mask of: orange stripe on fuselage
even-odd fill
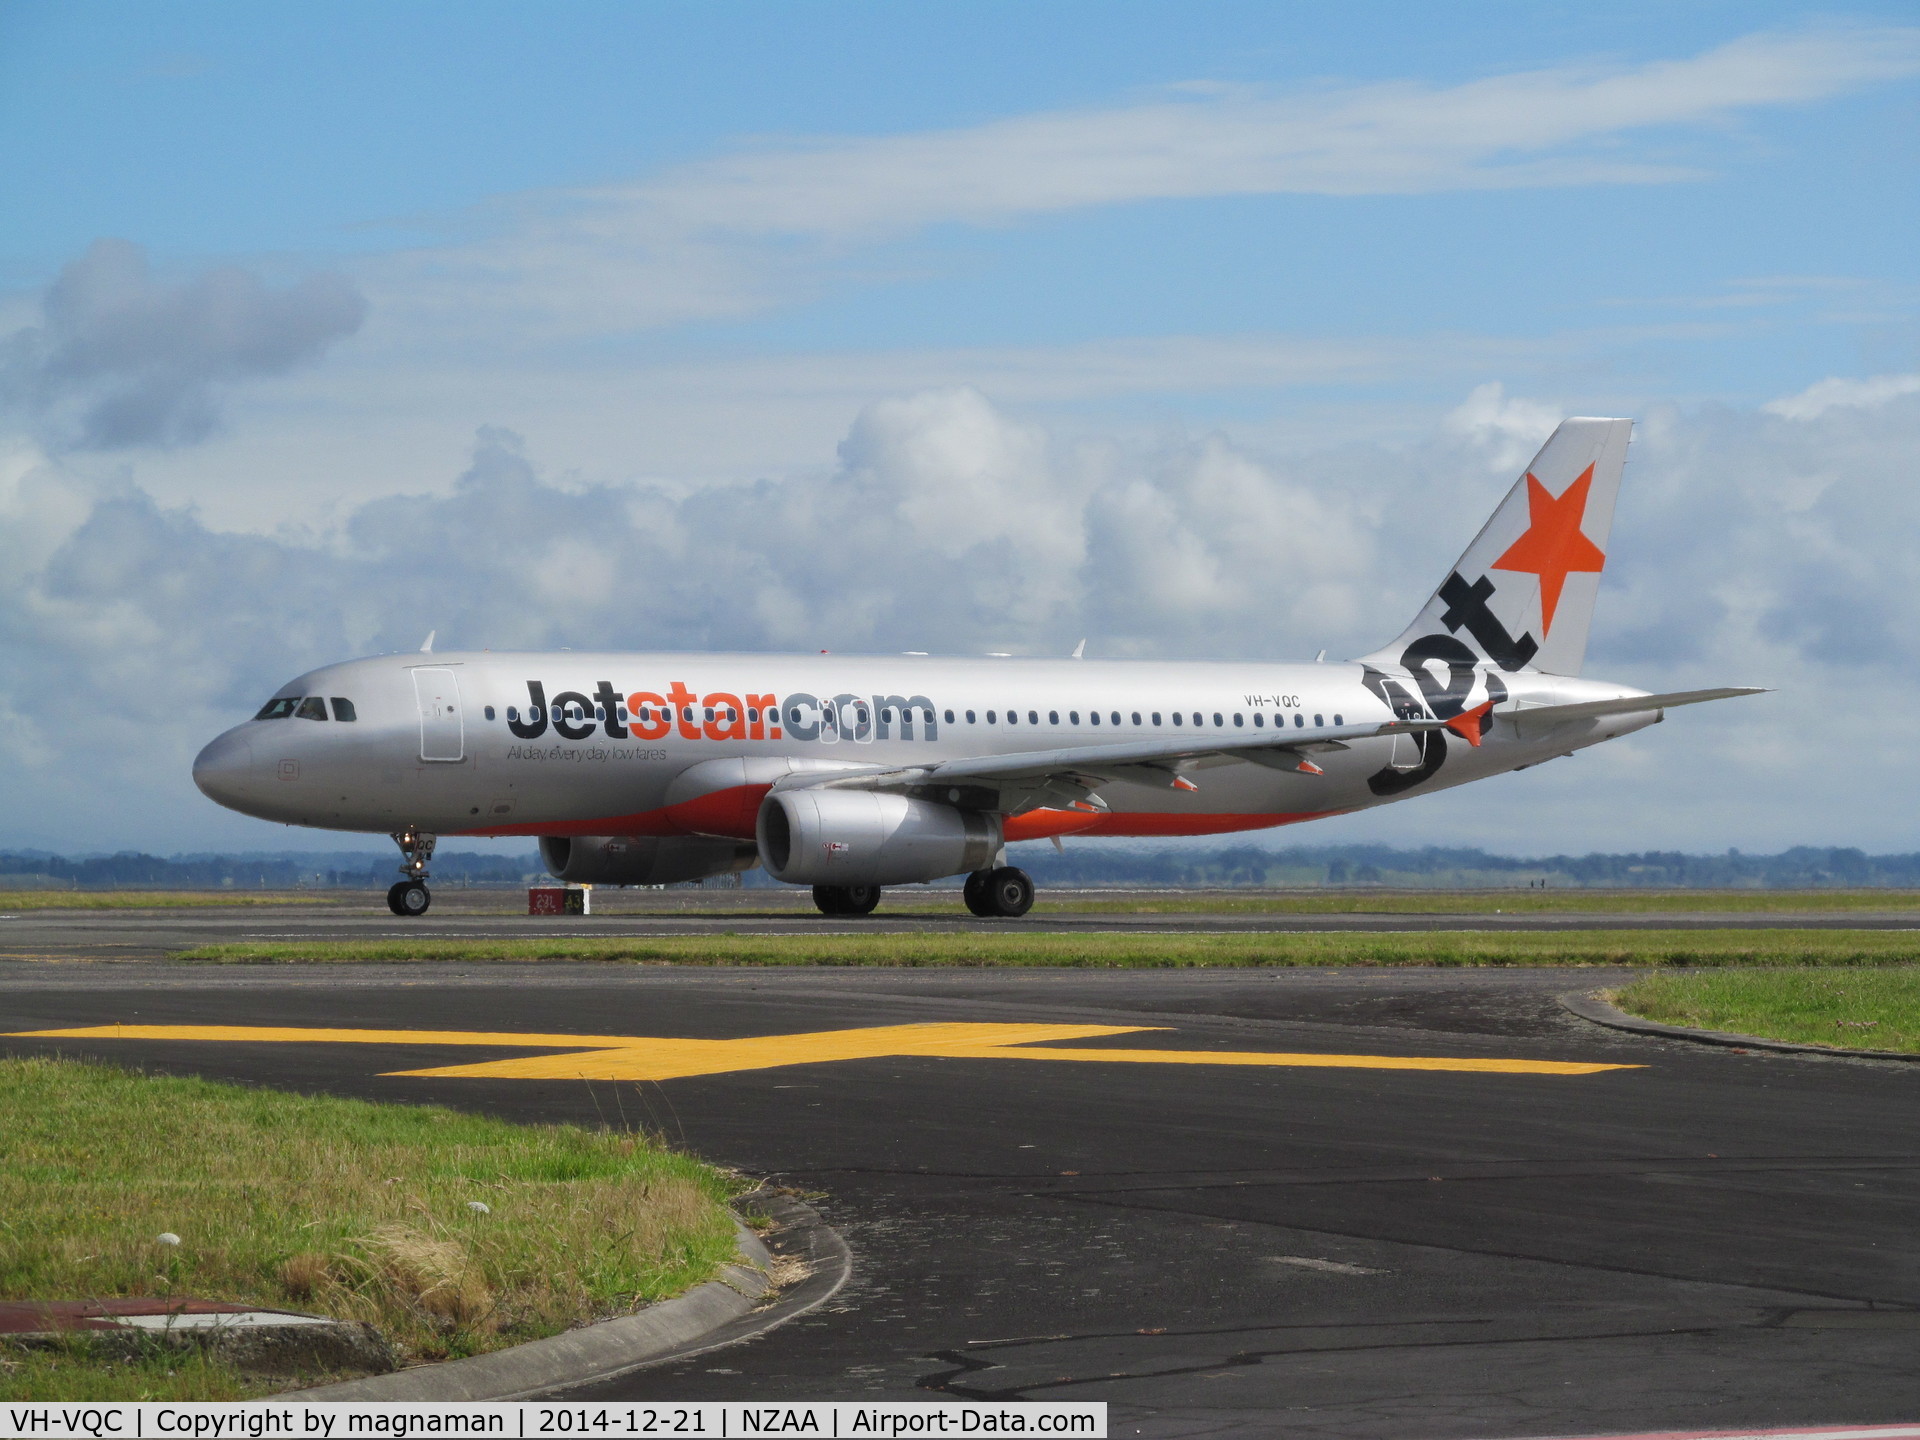
[[[770,785],[745,785],[718,790],[672,806],[629,814],[448,832],[465,836],[599,836],[662,837],[701,835],[753,841],[758,810]],[[1087,812],[1046,808],[1011,817],[1004,823],[1005,840],[1015,842],[1069,835],[1128,837],[1196,836],[1263,829],[1310,820],[1332,812],[1246,813]]]

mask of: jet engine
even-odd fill
[[[560,880],[577,883],[620,885],[659,885],[749,869],[758,861],[755,847],[726,839],[682,837],[546,837],[539,841],[541,857],[549,872]]]
[[[787,883],[841,886],[915,883],[990,867],[1004,840],[999,816],[906,797],[855,790],[811,788],[771,793],[762,804],[756,826],[759,858],[770,875]]]

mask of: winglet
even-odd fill
[[[433,645],[437,630],[430,630],[427,636],[420,647],[420,653],[432,653]]]
[[[1078,660],[1084,658],[1084,653],[1087,642],[1086,638],[1082,638],[1072,652],[1071,658]]]

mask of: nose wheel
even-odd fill
[[[427,867],[436,846],[436,836],[409,827],[391,837],[400,848],[403,858],[400,870],[407,877],[391,886],[387,898],[389,908],[396,916],[413,917],[424,914],[430,906],[431,898],[427,885]]]
[[[425,883],[415,880],[402,880],[391,887],[387,896],[388,907],[397,916],[410,917],[422,915],[428,910],[431,902],[430,893]]]
[[[1017,867],[1003,866],[988,870],[972,872],[964,883],[963,894],[967,907],[973,915],[985,918],[1016,918],[1027,913],[1034,901],[1034,887],[1029,876]]]

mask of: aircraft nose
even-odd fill
[[[217,737],[200,752],[193,765],[193,778],[199,789],[212,800],[230,808],[240,808],[251,787],[254,759],[251,745],[245,737],[233,730]]]

